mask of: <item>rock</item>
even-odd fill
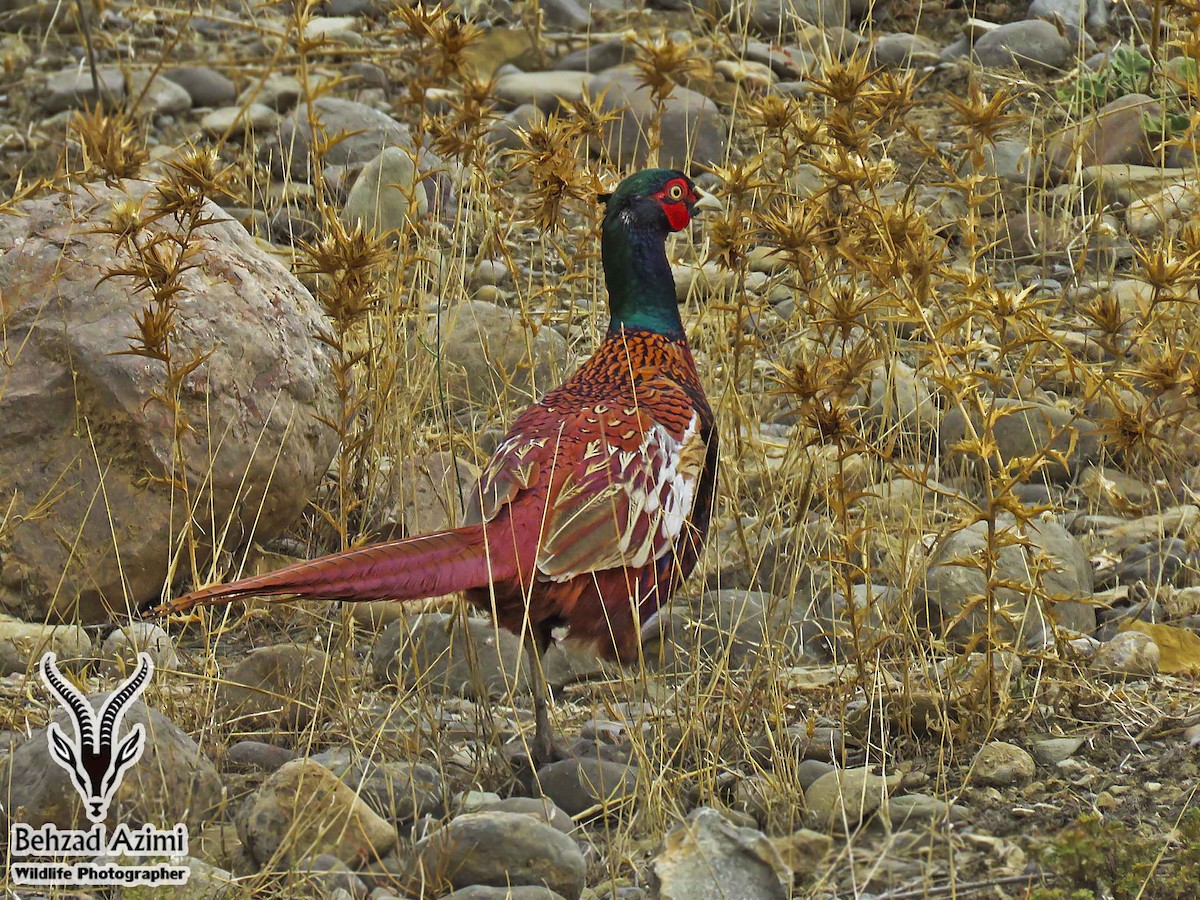
[[[577,0],[546,0],[538,5],[545,24],[552,27],[568,29],[572,31],[581,31],[586,29],[591,21],[590,9],[593,4],[589,1],[586,8]]]
[[[255,103],[266,106],[278,112],[282,113],[296,106],[304,93],[304,86],[297,77],[289,75],[271,74],[262,83],[254,82],[239,96],[238,105],[243,106]],[[297,114],[302,114],[306,111],[300,110]]]
[[[252,740],[242,740],[230,747],[226,755],[225,764],[232,771],[252,771],[273,772],[297,757],[297,753],[291,749]]]
[[[926,827],[930,824],[936,824],[952,820],[962,821],[967,815],[967,808],[924,794],[917,793],[893,797],[887,803],[887,814],[892,826],[898,829],[903,828]]]
[[[691,604],[688,611],[689,625],[684,634],[676,636],[677,650],[712,663],[719,663],[731,669],[738,669],[754,663],[760,649],[774,632],[782,614],[783,601],[769,593],[741,590],[707,591]]]
[[[936,430],[937,410],[930,391],[916,371],[898,359],[888,362],[879,364],[872,373],[868,399],[867,417],[886,440],[902,437],[910,441],[926,442]]]
[[[703,95],[677,86],[664,101],[661,122],[662,145],[658,165],[684,170],[720,164],[724,161],[727,139],[727,128],[715,103]],[[593,98],[602,97],[599,104],[602,111],[617,113],[616,119],[604,126],[603,142],[610,157],[629,170],[646,164],[648,149],[646,134],[656,110],[649,91],[640,83],[632,67],[620,66],[600,74],[588,85],[588,92]]]
[[[814,818],[821,828],[834,828],[852,830],[887,802],[888,797],[901,784],[900,776],[877,776],[866,767],[835,770],[817,779],[805,792],[805,799]]]
[[[425,815],[437,815],[442,809],[443,782],[437,771],[430,766],[396,760],[373,760],[347,748],[337,748],[317,754],[310,758],[333,772],[381,817],[395,824],[404,824]]]
[[[1088,166],[1079,174],[1086,200],[1104,206],[1115,204],[1127,206],[1156,194],[1176,185],[1189,185],[1194,188],[1200,185],[1193,170],[1182,168],[1168,168],[1123,164]]]
[[[617,37],[585,46],[564,56],[555,63],[554,68],[558,70],[597,73],[624,64],[633,51],[633,44]]]
[[[820,603],[819,620],[824,638],[833,646],[835,659],[855,659],[857,655],[856,645],[869,657],[880,651],[886,644],[904,640],[899,636],[906,633],[907,623],[911,613],[911,601],[905,593],[891,586],[874,584],[853,584],[849,600],[839,591],[831,594]],[[857,644],[854,636],[857,627]]]
[[[563,900],[562,895],[544,887],[527,885],[523,886],[503,887],[496,887],[477,885],[473,885],[442,895],[441,900]]]
[[[596,76],[585,72],[559,71],[516,73],[503,76],[497,80],[494,89],[495,98],[510,108],[531,104],[548,113],[552,112],[565,102],[578,102],[586,96],[588,86]]]
[[[406,689],[430,691],[434,693],[483,699],[508,696],[512,692],[527,692],[525,655],[516,636],[481,619],[470,618],[467,636],[458,627],[457,616],[439,613],[426,613],[401,620],[390,625],[382,632],[372,651],[372,669],[377,680],[386,683],[398,683]],[[473,641],[473,653],[468,653],[466,639]],[[479,668],[473,672],[472,657]],[[523,671],[518,674],[518,657]]]
[[[898,33],[883,35],[876,39],[872,49],[876,65],[895,68],[918,68],[931,65],[937,65],[940,59],[938,45],[928,38],[915,34]]]
[[[44,89],[40,95],[41,104],[48,113],[52,114],[71,109],[79,109],[97,102],[97,96],[90,69],[85,63],[52,74],[47,77]],[[100,98],[107,107],[119,106],[126,97],[125,76],[118,68],[100,67],[96,72],[100,90]]]
[[[653,861],[653,872],[660,900],[723,900],[734,897],[750,900],[783,900],[790,895],[791,874],[773,843],[759,831],[733,825],[716,810],[709,807],[699,807],[664,836],[662,845]]]
[[[1178,233],[1179,226],[1195,213],[1200,204],[1200,183],[1181,183],[1172,185],[1156,193],[1130,203],[1126,210],[1126,223],[1131,236],[1148,241],[1164,232],[1170,235]]]
[[[1142,582],[1148,585],[1168,585],[1183,586],[1194,580],[1197,560],[1197,554],[1181,538],[1167,537],[1150,541],[1127,548],[1123,557],[1106,581],[1124,585],[1132,585]]]
[[[459,815],[445,826],[417,843],[416,852],[424,877],[434,884],[447,883],[458,889],[478,884],[499,887],[528,885],[545,887],[570,900],[579,900],[585,885],[586,863],[574,840],[532,817],[516,813],[491,811]]]
[[[122,677],[131,673],[137,664],[137,657],[140,652],[146,652],[150,657],[157,671],[178,669],[179,661],[172,638],[157,623],[135,621],[116,628],[103,642],[100,653],[104,657],[106,666]]]
[[[5,554],[0,560],[0,602],[23,618],[45,620],[51,614],[99,622],[159,596],[188,513],[167,477],[186,477],[192,487],[188,499],[216,523],[228,548],[250,538],[267,542],[296,521],[333,458],[337,436],[318,419],[337,415],[329,352],[313,337],[326,323],[318,304],[289,271],[260,250],[244,228],[207,202],[201,214],[214,221],[198,230],[190,244],[192,268],[181,274],[172,351],[177,366],[211,353],[183,382],[179,396],[183,428],[176,454],[174,420],[154,398],[166,385],[161,363],[124,353],[147,299],[128,276],[107,277],[112,267],[130,265],[129,251],[107,229],[114,206],[141,203],[145,213],[152,208],[153,185],[129,181],[120,187],[96,184],[15,205],[13,215],[0,218],[0,293],[5,297],[5,332],[12,355],[0,404],[0,493],[13,503]],[[54,516],[22,517],[46,496],[55,496]],[[174,227],[167,215],[143,228],[143,242]],[[197,533],[199,564],[207,563],[203,535]],[[82,416],[92,423],[91,433],[77,426]],[[101,470],[106,503],[98,504]],[[120,534],[118,561],[112,535]]]
[[[385,235],[410,230],[416,221],[428,213],[429,205],[424,186],[420,181],[414,161],[408,150],[400,147],[387,147],[374,159],[365,165],[350,191],[340,217],[350,227],[360,223],[370,233]]]
[[[1165,537],[1181,535],[1200,525],[1200,507],[1188,504],[1166,508],[1161,512],[1123,523],[1107,529],[1101,535],[1104,547],[1114,552],[1123,552],[1132,546]]]
[[[483,812],[494,811],[527,815],[552,827],[563,834],[570,835],[576,831],[576,827],[571,817],[548,797],[508,797],[479,805],[474,811]]]
[[[135,112],[145,115],[175,115],[189,110],[192,106],[192,97],[183,87],[160,75],[151,80],[150,73],[140,70],[135,70],[129,74],[128,92],[131,99],[136,100]]]
[[[303,34],[304,40],[356,46],[362,46],[363,40],[359,33],[360,23],[358,19],[352,16],[313,16],[306,19]]]
[[[790,870],[795,880],[805,880],[816,876],[822,871],[825,857],[832,851],[834,843],[831,836],[808,829],[801,829],[785,837],[773,838],[772,842],[784,864]]]
[[[182,87],[190,96],[192,105],[196,107],[218,107],[232,104],[237,98],[236,86],[227,76],[211,68],[203,66],[181,66],[176,68],[162,71],[162,77]]]
[[[775,75],[782,79],[802,79],[819,67],[820,63],[816,55],[800,48],[783,46],[756,40],[751,40],[745,43],[744,59],[768,66]]]
[[[1010,743],[999,741],[992,741],[981,748],[975,759],[973,767],[973,780],[983,785],[1000,787],[1026,782],[1032,779],[1036,773],[1033,757],[1022,748]]]
[[[272,170],[281,176],[285,171],[299,180],[309,180],[310,153],[313,140],[313,118],[328,138],[345,135],[343,139],[329,146],[322,158],[323,165],[362,165],[378,157],[386,147],[411,148],[412,142],[408,129],[390,116],[362,103],[334,97],[325,96],[312,101],[312,119],[306,107],[299,107],[281,124],[278,143],[272,158]]]
[[[171,864],[187,866],[189,872],[185,885],[172,885],[167,889],[172,897],[181,900],[206,900],[231,898],[237,895],[238,881],[232,872],[190,856],[170,860]],[[159,900],[164,894],[164,886],[142,884],[117,887],[111,894],[117,900]],[[168,862],[164,859],[151,858],[128,864],[150,865],[156,862]]]
[[[452,411],[463,414],[473,407],[494,408],[499,397],[505,395],[508,403],[525,404],[559,383],[572,362],[565,339],[553,328],[532,326],[520,310],[511,310],[481,301],[464,301],[441,313],[441,323],[431,317],[424,330],[424,346],[438,346],[440,340],[446,399]],[[414,345],[414,352],[428,352]]]
[[[279,116],[273,109],[262,104],[255,103],[247,106],[233,106],[218,108],[204,115],[200,121],[200,128],[208,137],[219,139],[226,137],[241,138],[248,134],[261,134],[275,129],[279,122]]]
[[[1079,169],[1091,166],[1121,164],[1146,165],[1153,163],[1151,146],[1142,125],[1143,116],[1162,114],[1162,107],[1155,99],[1143,94],[1129,94],[1111,102],[1054,135],[1049,141],[1046,154],[1050,175],[1057,182],[1073,179]]]
[[[985,33],[975,42],[973,53],[979,63],[986,66],[1004,68],[1015,66],[1027,72],[1033,72],[1062,69],[1070,57],[1072,48],[1068,40],[1062,36],[1053,24],[1040,20],[1030,19],[1001,25]]]
[[[40,659],[46,651],[53,651],[61,664],[75,666],[91,658],[93,645],[84,629],[75,625],[55,625],[22,621],[0,613],[0,675],[11,673],[30,673],[36,670]]]
[[[1137,631],[1128,631],[1119,633],[1098,648],[1091,660],[1091,667],[1096,671],[1136,677],[1152,676],[1158,672],[1160,653],[1158,646],[1150,635]]]
[[[365,883],[341,860],[329,854],[318,854],[301,859],[295,868],[295,873],[302,878],[304,884],[317,888],[321,895],[332,900],[339,895],[347,900],[366,900],[369,891]]]
[[[594,818],[613,814],[626,815],[632,811],[625,805],[636,797],[637,781],[637,768],[624,763],[590,758],[561,760],[542,767],[537,773],[537,781],[542,793],[570,816],[577,816],[591,810]]]
[[[525,105],[517,108],[489,123],[487,131],[487,140],[493,147],[503,150],[516,150],[525,146],[521,133],[543,122],[546,116],[534,105]]]
[[[161,713],[138,700],[127,708],[119,730],[122,737],[140,723],[147,732],[141,759],[125,771],[111,802],[107,821],[110,830],[119,822],[134,828],[147,824],[167,829],[181,822],[196,831],[215,814],[223,798],[223,789],[215,767],[187,734]],[[48,754],[46,728],[35,730],[6,757],[0,757],[0,793],[5,799],[5,811],[20,810],[19,820],[37,829],[50,822],[61,828],[88,827],[83,807],[70,775]],[[75,735],[74,725],[61,707],[51,719],[70,737]],[[97,712],[110,694],[88,694],[88,702]]]
[[[295,759],[272,773],[243,806],[238,816],[238,833],[247,851],[260,865],[278,856],[286,860],[296,860],[305,856],[327,853],[352,866],[383,857],[396,845],[397,835],[393,827],[369,808],[365,801],[327,769],[310,759]]]
[[[1082,464],[1098,456],[1099,449],[1094,423],[1055,406],[1017,399],[995,398],[994,405],[1000,414],[994,421],[993,436],[1002,462],[1006,464],[1017,457],[1029,457],[1050,449],[1067,455],[1065,464],[1051,457],[1045,457],[1046,464],[1036,471],[1038,475],[1054,483],[1066,483]],[[955,445],[967,436],[966,419],[962,408],[952,408],[945,413],[940,429],[939,438],[943,453],[950,456],[958,456]],[[970,418],[977,434],[982,427],[982,417],[973,409]]]
[[[1031,754],[1038,764],[1046,766],[1056,765],[1070,757],[1081,747],[1084,742],[1082,738],[1068,737],[1062,737],[1037,740],[1033,741],[1030,748]]]
[[[1025,646],[1042,646],[1050,626],[1047,614],[1056,625],[1084,634],[1095,630],[1095,610],[1088,604],[1094,589],[1091,565],[1077,539],[1056,522],[1029,522],[1023,535],[1031,548],[1014,545],[1000,546],[994,579],[994,598],[1005,613],[992,616],[996,637],[1001,640],[1019,639]],[[917,593],[918,616],[937,634],[944,625],[949,629],[944,637],[956,643],[966,642],[986,628],[986,607],[980,600],[986,593],[986,580],[982,569],[968,561],[980,558],[987,544],[986,523],[977,523],[944,536],[932,554],[923,584]],[[1014,527],[1002,519],[1000,529]],[[969,603],[975,606],[964,614]]]
[[[1026,19],[1043,19],[1052,23],[1056,18],[1064,23],[1078,27],[1082,22],[1081,5],[1078,0],[1031,0]],[[1086,3],[1082,5],[1086,9]]]
[[[225,673],[218,686],[216,699],[223,716],[245,718],[263,725],[279,725],[292,729],[303,728],[312,718],[330,692],[333,673],[328,657],[322,650],[293,644],[279,644],[255,649]]]
[[[400,495],[376,517],[385,534],[406,535],[427,534],[463,524],[464,496],[477,481],[477,474],[468,463],[445,450],[428,454],[406,457],[399,462],[398,472],[392,463],[380,467],[388,482],[388,489]]]
[[[1103,514],[1122,514],[1134,511],[1141,512],[1158,504],[1159,498],[1154,487],[1117,469],[1099,466],[1088,466],[1081,471],[1077,480],[1079,489],[1097,511]]]
[[[850,4],[843,0],[747,0],[741,3],[730,0],[719,0],[715,7],[725,16],[732,14],[735,29],[748,27],[769,39],[774,40],[791,37],[798,31],[803,32],[808,25],[827,27],[845,25],[851,18]]]

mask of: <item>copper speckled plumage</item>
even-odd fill
[[[695,209],[715,204],[684,175],[672,170],[647,170],[628,177],[608,199],[602,234],[602,252],[611,317],[608,333],[597,351],[573,376],[519,416],[482,473],[463,527],[343,552],[229,584],[198,589],[155,610],[159,615],[259,594],[347,600],[414,599],[462,590],[476,607],[493,611],[501,627],[532,636],[543,652],[558,627],[604,654],[626,661],[636,658],[641,627],[694,567],[709,526],[716,476],[717,441],[713,420],[681,323],[665,247],[666,234],[687,226]]]

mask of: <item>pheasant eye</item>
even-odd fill
[[[676,201],[681,200],[684,195],[684,190],[681,184],[675,183],[670,185],[667,192],[670,199]]]

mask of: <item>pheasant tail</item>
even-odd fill
[[[298,563],[280,570],[194,591],[153,610],[156,614],[185,612],[195,606],[219,605],[244,596],[294,596],[311,600],[412,600],[452,593],[516,577],[516,564],[494,548],[489,552],[483,526],[477,525],[377,544]]]

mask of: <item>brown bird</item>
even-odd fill
[[[696,212],[721,206],[680,171],[651,169],[628,176],[604,202],[602,256],[611,320],[602,344],[574,375],[519,416],[485,468],[471,497],[464,527],[336,553],[259,576],[199,589],[154,609],[160,615],[260,595],[353,601],[418,599],[462,591],[475,607],[492,611],[498,624],[525,639],[531,652],[536,726],[533,756],[544,762],[552,756],[552,737],[540,660],[558,627],[572,640],[589,644],[601,655],[627,662],[637,660],[640,631],[694,567],[708,531],[716,484],[718,442],[713,418],[684,332],[665,246],[667,234],[686,228]]]

